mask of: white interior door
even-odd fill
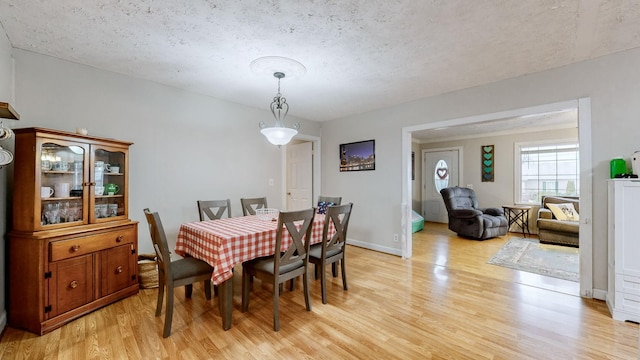
[[[449,149],[451,150],[433,151],[423,150],[423,203],[422,208],[425,221],[444,223],[448,222],[447,212],[441,195],[439,191],[443,188],[459,185],[459,149]]]
[[[287,153],[287,210],[291,211],[311,208],[313,203],[313,155],[312,142],[305,142],[298,144],[288,145],[286,149]]]

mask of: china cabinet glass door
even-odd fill
[[[94,147],[92,157],[92,168],[93,200],[91,203],[91,222],[111,221],[118,217],[126,218],[127,214],[126,197],[127,192],[126,171],[126,154],[122,149],[105,147]]]
[[[87,214],[85,210],[87,205],[87,194],[84,186],[87,173],[85,169],[88,157],[88,146],[83,144],[79,145],[70,142],[49,140],[40,141],[39,193],[40,224],[43,228],[72,226],[78,224],[87,223]]]

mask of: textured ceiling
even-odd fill
[[[628,0],[359,0],[288,1],[274,0],[100,0],[0,0],[0,21],[13,47],[189,90],[243,104],[266,109],[278,86],[273,76],[254,74],[249,67],[251,61],[262,56],[282,56],[296,59],[306,66],[307,74],[299,79],[284,78],[281,91],[290,104],[290,114],[311,120],[324,121],[398,104],[407,101],[541,71],[640,46],[640,2]]]

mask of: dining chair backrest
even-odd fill
[[[200,220],[200,221],[211,220],[215,220],[219,219],[223,217],[225,212],[227,213],[227,217],[231,217],[231,211],[230,198],[225,200],[198,200],[197,202]]]
[[[242,198],[240,199],[243,212],[244,216],[251,215],[256,215],[256,209],[267,208],[267,197],[261,197],[259,198]]]
[[[322,258],[328,257],[344,251],[346,242],[348,226],[353,203],[348,204],[328,207],[326,213],[323,231],[322,252]],[[329,238],[330,229],[331,225],[335,228],[335,232],[331,238]]]
[[[165,275],[171,273],[171,259],[165,232],[160,218],[157,212],[152,212],[146,207],[144,211],[148,224],[152,242],[156,255],[156,259],[158,267],[159,276],[165,277]]]
[[[313,219],[315,214],[315,208],[311,209],[279,213],[276,238],[274,269],[274,274],[281,274],[283,268],[294,266],[294,264],[307,265]],[[285,227],[292,239],[291,246],[285,250],[282,247],[282,240],[284,235]],[[303,220],[303,222],[299,229],[296,224]]]
[[[341,203],[342,197],[332,197],[320,195],[318,198],[318,204],[320,204],[322,202],[327,203],[331,203],[334,205],[341,205]]]

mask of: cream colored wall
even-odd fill
[[[637,135],[640,131],[640,101],[640,73],[637,69],[640,59],[640,48],[587,61],[551,70],[410,102],[392,107],[335,120],[323,124],[323,191],[335,193],[339,191],[355,204],[350,226],[350,237],[356,242],[378,250],[397,254],[401,253],[401,243],[393,242],[393,234],[401,234],[401,191],[402,128],[422,124],[553,103],[587,97],[591,98],[592,169],[582,169],[592,171],[593,191],[593,252],[594,289],[603,291],[607,290],[607,212],[606,208],[607,194],[605,181],[609,175],[609,159],[621,155],[628,157],[640,147]],[[376,139],[376,171],[356,173],[338,173],[337,150],[339,143]]]

